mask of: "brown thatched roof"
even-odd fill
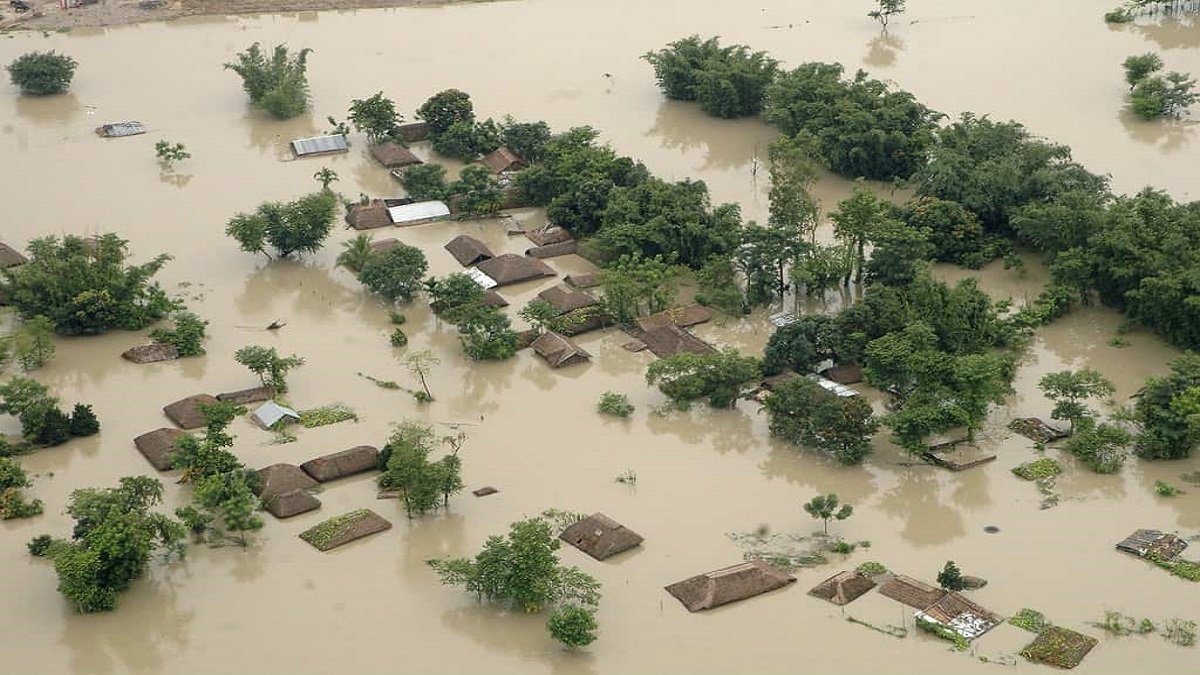
[[[785,586],[796,579],[791,575],[760,560],[742,563],[693,577],[666,587],[667,591],[692,612],[713,608],[759,595]]]
[[[904,575],[897,574],[882,584],[879,588],[879,593],[887,597],[919,610],[923,610],[940,600],[948,592],[941,589]]]
[[[971,601],[957,592],[950,591],[946,593],[933,604],[923,609],[919,614],[923,618],[932,620],[949,628],[968,640],[978,637],[997,625],[1002,621],[1002,617]]]
[[[589,294],[574,289],[564,284],[558,284],[552,287],[539,292],[538,297],[552,305],[562,314],[583,308],[599,305],[599,301]]]
[[[429,136],[430,130],[429,123],[422,121],[418,121],[400,125],[393,130],[395,134],[406,142],[412,142],[424,140]]]
[[[389,214],[387,205],[379,200],[375,200],[368,204],[355,204],[350,206],[345,219],[350,226],[357,230],[372,229],[391,226],[394,224]]]
[[[875,582],[855,571],[843,571],[828,578],[808,591],[809,595],[823,599],[838,605],[845,605],[860,597],[876,586]]]
[[[566,283],[579,289],[585,289],[595,287],[600,285],[600,277],[599,273],[584,273],[586,274],[568,275],[563,279]]]
[[[520,350],[530,347],[533,343],[541,334],[539,330],[535,328],[517,332],[517,349]]]
[[[285,463],[277,463],[258,470],[261,483],[257,492],[265,505],[275,497],[294,490],[309,490],[317,487],[318,483],[311,477],[297,466]]]
[[[521,170],[527,167],[526,163],[512,151],[504,147],[499,148],[480,159],[480,163],[486,166],[494,173],[501,173]]]
[[[400,245],[402,242],[396,238],[386,238],[370,242],[370,248],[372,253],[381,253],[395,247]]]
[[[319,499],[305,490],[299,489],[295,489],[276,495],[268,500],[263,500],[265,509],[277,518],[283,519],[320,508],[321,504]]]
[[[540,259],[556,257],[576,253],[578,249],[576,241],[571,240],[563,242],[530,248],[525,251],[525,255]]]
[[[836,365],[819,373],[824,377],[839,384],[846,385],[855,384],[863,381],[863,372],[860,366],[852,364],[846,364],[842,365]]]
[[[25,264],[27,259],[23,254],[0,241],[0,269],[3,269],[20,265]]]
[[[386,168],[398,168],[422,163],[422,161],[405,147],[399,144],[391,142],[386,142],[381,144],[371,145],[369,148],[370,154]]]
[[[375,447],[362,445],[312,459],[300,465],[301,469],[317,481],[326,482],[368,471],[378,469],[379,452]]]
[[[206,421],[198,406],[202,404],[211,404],[219,402],[216,398],[207,394],[197,394],[172,403],[163,408],[164,414],[179,427],[186,430],[203,427]]]
[[[649,316],[638,319],[637,323],[640,328],[645,331],[661,326],[672,325],[684,328],[709,321],[712,317],[711,311],[706,307],[697,303],[685,306],[668,309]]]
[[[598,560],[602,560],[638,546],[644,541],[643,537],[601,513],[596,513],[567,527],[560,535],[561,539]]]
[[[1066,669],[1071,669],[1078,665],[1091,649],[1098,643],[1097,639],[1060,626],[1052,626],[1040,633],[1035,640],[1021,650],[1020,654],[1030,660]]]
[[[121,354],[122,358],[137,364],[141,364],[173,360],[180,357],[177,349],[174,345],[159,343],[152,343],[132,347]]]
[[[1116,544],[1116,548],[1143,557],[1153,555],[1168,560],[1177,556],[1188,546],[1188,542],[1176,535],[1149,529],[1138,529],[1127,538]]]
[[[590,353],[580,347],[568,338],[552,331],[545,331],[531,345],[535,352],[549,363],[552,367],[557,368],[567,365],[587,362],[591,357]]]
[[[301,533],[300,537],[321,551],[327,551],[355,540],[391,528],[391,523],[369,509],[359,509],[327,520]]]
[[[498,286],[509,285],[533,279],[557,275],[553,269],[539,260],[515,254],[507,253],[478,263],[476,267],[485,274],[496,282]]]
[[[176,441],[186,433],[178,429],[164,427],[139,435],[133,440],[137,449],[157,471],[166,471],[170,469],[170,455],[177,450]]]
[[[274,388],[266,386],[262,386],[252,388],[218,394],[217,399],[224,402],[229,402],[237,405],[241,405],[269,400],[273,398],[275,394]]]
[[[665,358],[677,353],[686,352],[703,355],[715,353],[716,349],[693,335],[684,329],[674,325],[669,324],[643,331],[639,331],[630,334],[636,339],[641,342],[653,353],[660,358]]]
[[[495,257],[485,244],[478,239],[467,235],[459,235],[444,245],[445,249],[458,261],[460,265],[467,266],[475,265],[480,262]]]
[[[509,306],[509,302],[502,296],[494,290],[487,290],[484,295],[482,301],[484,305],[496,308],[503,308]]]
[[[566,229],[556,226],[548,226],[525,231],[526,237],[537,246],[546,246],[571,241],[573,241],[573,237]]]
[[[612,318],[601,306],[595,305],[574,310],[563,315],[564,323],[560,331],[563,335],[574,336],[602,328],[612,323]]]

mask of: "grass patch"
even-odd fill
[[[846,540],[839,540],[834,542],[827,547],[830,552],[846,555],[850,554],[857,548],[857,544],[845,541]]]
[[[1172,485],[1160,480],[1155,482],[1154,490],[1157,495],[1165,497],[1174,497],[1184,493],[1185,492]]]
[[[856,572],[863,576],[870,577],[878,576],[889,572],[888,568],[879,562],[871,561],[863,563],[856,568]]]
[[[625,395],[611,391],[607,391],[602,394],[597,406],[599,412],[608,415],[620,417],[628,417],[634,411],[634,407]]]
[[[1189,581],[1200,581],[1200,562],[1193,561],[1179,558],[1169,560],[1153,555],[1145,557],[1158,566],[1170,572],[1171,574]]]
[[[400,384],[394,381],[388,380],[384,380],[358,372],[357,375],[372,382],[377,386],[384,389],[397,390],[402,388]]]
[[[1053,626],[1040,633],[1037,638],[1019,653],[1029,660],[1062,668],[1074,668],[1098,642],[1095,638],[1061,627]]]
[[[297,441],[299,438],[286,429],[281,428],[276,430],[271,442],[273,444],[285,444]]]
[[[1180,619],[1170,619],[1163,624],[1162,631],[1163,637],[1174,644],[1181,646],[1194,646],[1196,639],[1197,625],[1195,621]]]
[[[1143,619],[1139,621],[1134,617],[1125,615],[1120,612],[1106,611],[1104,622],[1092,622],[1092,625],[1114,635],[1122,636],[1136,634],[1146,634],[1155,632],[1157,628],[1150,619]]]
[[[357,414],[347,407],[340,404],[334,404],[316,408],[300,411],[300,424],[306,428],[313,428],[350,420],[357,420]]]
[[[1007,621],[1010,624],[1034,633],[1039,634],[1051,626],[1051,622],[1040,612],[1036,610],[1028,608],[1023,608]]]
[[[1049,458],[1042,458],[1029,462],[1025,463],[1013,468],[1012,472],[1019,477],[1023,479],[1033,481],[1056,477],[1062,472],[1062,468],[1056,460]]]
[[[391,526],[370,509],[358,509],[326,520],[300,534],[300,538],[322,551],[326,551],[354,539],[386,529]]]

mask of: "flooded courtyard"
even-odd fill
[[[418,300],[404,308],[408,348],[389,345],[389,309],[333,261],[349,231],[337,228],[322,252],[297,261],[274,261],[242,252],[223,230],[231,215],[317,189],[312,174],[325,165],[341,176],[331,187],[346,196],[397,196],[400,186],[366,152],[366,140],[356,133],[350,154],[292,161],[286,142],[327,130],[326,115],[344,118],[349,101],[382,91],[407,113],[446,87],[468,91],[480,117],[545,119],[556,131],[589,124],[618,152],[641,160],[662,179],[703,179],[716,202],[737,201],[746,220],[766,221],[766,151],[776,132],[758,120],[723,121],[705,117],[694,105],[664,101],[641,54],[694,32],[766,51],[789,66],[814,59],[863,68],[952,117],[968,110],[1023,122],[1034,132],[1072,147],[1076,159],[1126,193],[1153,184],[1180,200],[1198,199],[1194,122],[1139,122],[1126,114],[1120,62],[1129,54],[1160,51],[1168,69],[1200,74],[1200,24],[1168,20],[1109,28],[1100,19],[1112,1],[916,2],[882,34],[864,2],[711,3],[535,0],[463,6],[200,18],[106,28],[0,35],[0,62],[33,50],[58,50],[81,63],[69,94],[41,99],[22,97],[8,84],[0,98],[0,181],[6,191],[0,240],[19,248],[36,235],[118,232],[139,263],[163,251],[175,257],[157,278],[209,323],[208,356],[135,366],[117,355],[146,340],[144,332],[57,340],[58,356],[35,375],[66,403],[93,403],[103,426],[101,434],[21,457],[46,514],[0,524],[1,641],[14,672],[85,675],[147,674],[419,672],[581,675],[628,673],[859,673],[887,667],[901,673],[988,672],[999,660],[1015,672],[1046,671],[1015,656],[1031,635],[1006,624],[979,638],[965,654],[913,629],[910,609],[874,594],[841,609],[804,593],[832,573],[872,560],[929,581],[948,559],[991,583],[970,597],[1004,616],[1032,606],[1058,624],[1101,637],[1078,673],[1194,672],[1200,655],[1153,635],[1115,638],[1087,625],[1111,610],[1155,620],[1198,619],[1197,587],[1112,547],[1135,528],[1200,532],[1200,489],[1178,479],[1200,469],[1200,459],[1153,463],[1131,460],[1118,476],[1095,475],[1062,452],[1057,507],[1042,510],[1039,491],[1009,470],[1037,456],[1030,441],[1004,428],[1013,416],[1050,416],[1036,383],[1045,372],[1090,366],[1114,380],[1120,404],[1178,353],[1147,333],[1131,332],[1113,347],[1121,317],[1104,309],[1082,308],[1037,332],[1006,405],[994,410],[982,434],[999,459],[961,474],[912,463],[881,434],[865,465],[847,469],[768,438],[766,416],[748,401],[723,411],[658,412],[665,399],[643,380],[652,355],[623,350],[628,336],[614,329],[579,337],[593,363],[554,371],[528,350],[502,363],[471,363],[461,353],[456,332]],[[235,451],[249,468],[307,459],[358,444],[383,445],[394,423],[411,420],[468,433],[462,452],[466,488],[445,513],[409,521],[396,501],[377,501],[373,474],[332,483],[320,495],[322,509],[283,521],[269,517],[249,549],[192,546],[185,561],[157,565],[108,613],[78,616],[57,592],[52,565],[26,554],[25,542],[37,534],[70,532],[65,505],[72,490],[154,473],[130,439],[167,424],[160,407],[194,393],[230,391],[257,384],[231,354],[254,343],[307,359],[290,377],[289,399],[302,408],[343,402],[360,420],[298,431],[298,442],[281,445],[242,418],[234,423]],[[605,513],[647,537],[642,548],[601,563],[568,546],[559,555],[603,582],[599,640],[584,650],[566,652],[544,632],[545,616],[501,612],[438,582],[426,559],[474,554],[488,536],[549,508]],[[811,534],[817,525],[800,507],[814,495],[832,491],[856,508],[853,517],[830,527],[836,535],[871,546],[795,573],[798,582],[785,590],[703,614],[690,614],[662,588],[680,579],[738,562],[745,552],[730,533]],[[237,77],[221,66],[253,42],[311,48],[312,114],[281,123],[249,108]],[[441,246],[459,233],[476,236],[497,252],[524,252],[528,242],[505,231],[546,221],[536,209],[501,218],[374,231],[423,248],[436,277],[462,269]],[[295,535],[322,520],[355,508],[373,508],[395,527],[331,553],[317,553]],[[976,274],[984,291],[1020,303],[1037,295],[1048,274],[1030,259],[1026,271],[938,269],[947,280]],[[759,355],[773,328],[762,312],[744,321],[722,318],[694,329],[705,340]],[[429,380],[436,402],[419,407],[407,393],[378,388],[365,375],[414,387],[402,356],[429,348],[442,359]],[[511,314],[563,276],[595,269],[580,257],[549,259],[560,277],[502,288]],[[594,405],[605,390],[625,393],[637,409],[627,421],[597,415]],[[147,135],[102,141],[92,131],[99,124],[129,119],[147,124]],[[193,156],[164,173],[152,148],[161,139],[184,143]],[[827,176],[815,189],[827,212],[852,191],[853,183]],[[848,622],[850,616],[879,625],[906,623],[909,637],[899,640]],[[169,509],[187,502],[187,492],[164,473]],[[1157,479],[1180,485],[1188,492],[1169,499],[1154,494]],[[479,499],[468,492],[487,484],[501,492]],[[16,420],[4,417],[0,431],[18,432]],[[614,480],[632,470],[635,486]]]

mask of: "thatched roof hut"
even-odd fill
[[[882,584],[879,588],[879,593],[887,597],[919,610],[924,610],[940,600],[948,591],[935,587],[908,576],[897,574]]]
[[[294,489],[274,496],[268,500],[263,499],[264,509],[278,518],[283,519],[321,508],[321,501],[306,490]]]
[[[666,587],[667,591],[692,612],[713,608],[759,595],[785,586],[796,580],[793,576],[760,560],[742,563],[689,578]]]
[[[280,515],[275,511],[286,512],[315,500],[303,500],[289,493],[298,492],[306,493],[319,485],[315,480],[297,466],[284,463],[279,463],[257,470],[261,480],[257,493],[265,508],[278,517],[289,517],[284,515]],[[320,502],[316,500],[316,505],[303,510],[311,510],[319,506]],[[293,515],[303,511],[295,511],[288,514]],[[281,502],[277,507],[275,502]]]
[[[711,311],[705,306],[698,304],[692,304],[687,306],[671,308],[646,317],[637,319],[637,324],[644,332],[660,326],[673,325],[684,328],[709,321],[712,317]]]
[[[363,537],[392,528],[391,523],[369,509],[359,509],[327,520],[303,532],[298,536],[321,551],[327,551]]]
[[[467,235],[459,235],[443,246],[462,266],[471,266],[483,261],[495,257],[485,244],[478,239]]]
[[[561,227],[548,225],[543,227],[525,231],[526,237],[537,246],[541,247],[564,242],[573,241],[573,236],[565,229]]]
[[[563,280],[568,284],[578,289],[583,289],[592,288],[600,285],[600,273],[583,273],[585,274],[567,275]]]
[[[1078,665],[1091,649],[1098,643],[1097,639],[1060,626],[1051,626],[1039,634],[1035,640],[1021,650],[1020,654],[1030,660],[1066,669],[1071,669]]]
[[[312,459],[299,465],[303,471],[319,482],[326,482],[368,471],[377,470],[379,460],[379,450],[372,446],[362,445]]]
[[[418,157],[402,145],[392,142],[387,142],[379,144],[371,145],[369,149],[371,155],[386,168],[400,168],[423,163]]]
[[[121,354],[122,358],[137,364],[141,364],[179,359],[179,353],[175,346],[163,343],[151,343],[132,347]]]
[[[393,133],[406,142],[413,142],[425,140],[430,135],[430,128],[428,123],[423,121],[417,121],[400,125],[394,129]]]
[[[864,378],[861,366],[850,364],[844,364],[840,365],[835,365],[819,372],[820,375],[836,383],[843,385],[850,385],[862,382]]]
[[[855,571],[842,571],[828,578],[808,591],[809,595],[823,599],[838,605],[848,604],[868,592],[876,586],[875,582]]]
[[[179,427],[186,430],[195,429],[205,426],[206,420],[199,408],[200,405],[209,405],[219,402],[216,398],[207,394],[197,394],[172,403],[163,408],[164,414]]]
[[[534,351],[549,363],[553,368],[557,368],[577,363],[585,363],[590,360],[591,355],[568,338],[552,331],[545,331],[531,345]]]
[[[674,325],[668,324],[632,334],[634,338],[642,343],[653,353],[660,358],[665,358],[674,354],[685,352],[701,355],[714,354],[716,349],[684,329]]]
[[[574,546],[597,560],[602,560],[638,546],[644,541],[643,537],[601,513],[595,513],[567,527],[559,536],[560,539]]]
[[[164,427],[140,435],[133,439],[137,449],[154,468],[159,471],[165,471],[170,470],[170,455],[178,449],[175,442],[186,433],[178,429]]]
[[[958,593],[952,591],[946,593],[934,603],[917,613],[917,617],[943,625],[968,640],[973,640],[999,624],[1003,618],[975,603]]]
[[[576,253],[578,249],[577,241],[573,240],[530,248],[525,250],[525,255],[536,258],[541,259],[551,258]]]
[[[555,276],[555,271],[542,261],[515,254],[508,253],[500,255],[478,263],[475,267],[495,281],[497,286],[509,285],[539,278]]]
[[[527,168],[527,164],[515,153],[505,147],[500,147],[479,160],[479,162],[496,174],[519,171]]]
[[[273,398],[275,394],[274,388],[267,386],[261,386],[232,392],[220,393],[215,397],[220,401],[232,403],[236,405],[241,405],[269,400]]]
[[[485,292],[482,301],[484,305],[499,309],[509,306],[509,302],[505,298],[495,291],[490,289]]]
[[[390,226],[394,224],[389,214],[387,205],[382,200],[375,200],[367,204],[354,204],[349,207],[345,220],[352,227],[357,230],[364,230]]]
[[[600,304],[598,300],[590,295],[561,283],[538,293],[538,297],[550,304],[562,314],[583,308],[596,306]]]
[[[370,249],[372,253],[381,253],[400,245],[402,243],[399,239],[392,237],[373,241],[371,242]]]
[[[21,265],[26,263],[27,259],[23,254],[0,241],[0,269],[5,269]]]
[[[530,347],[533,343],[542,334],[539,330],[535,328],[517,332],[517,349],[520,350]]]
[[[1165,560],[1169,560],[1177,556],[1188,546],[1188,542],[1176,535],[1149,529],[1138,529],[1128,537],[1116,544],[1116,548],[1142,557],[1154,556]]]

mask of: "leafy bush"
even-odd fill
[[[1060,464],[1052,458],[1042,458],[1031,462],[1025,463],[1013,468],[1012,472],[1019,477],[1031,481],[1049,478],[1059,475],[1062,471]]]
[[[77,403],[74,407],[71,415],[69,428],[71,436],[82,437],[94,435],[100,431],[100,423],[91,406],[80,403]]]
[[[42,500],[25,501],[16,487],[0,491],[0,519],[4,520],[29,518],[43,513],[44,507]]]
[[[1023,608],[1008,620],[1008,623],[1036,634],[1040,633],[1051,625],[1050,621],[1040,612],[1029,608]]]
[[[1165,481],[1157,480],[1154,485],[1154,490],[1157,495],[1165,497],[1173,497],[1184,493],[1183,491],[1176,487],[1165,482]]]
[[[22,93],[37,96],[59,94],[67,91],[78,63],[69,56],[58,54],[54,51],[44,52],[35,52],[23,54],[7,66],[11,81],[21,89]]]
[[[308,108],[308,85],[306,77],[306,61],[311,49],[305,48],[291,56],[286,45],[276,46],[269,61],[256,41],[245,51],[238,54],[238,62],[224,64],[225,68],[235,71],[243,79],[243,87],[252,103],[279,119],[290,119],[303,113]]]
[[[399,179],[401,184],[408,196],[415,200],[441,200],[447,198],[450,194],[449,184],[446,179],[446,171],[444,167],[435,163],[424,163],[408,167],[399,172]]]
[[[47,534],[43,534],[35,537],[27,543],[27,548],[30,554],[35,557],[45,557],[50,547],[54,542],[53,538]]]
[[[880,563],[872,561],[868,561],[860,565],[856,568],[856,572],[864,576],[872,577],[888,573],[889,571],[887,567]]]
[[[937,575],[937,581],[940,587],[947,590],[954,591],[959,591],[965,589],[967,585],[962,575],[960,570],[953,561],[947,561],[943,568]]]
[[[565,605],[556,609],[548,619],[547,628],[550,634],[558,641],[568,648],[585,646],[596,640],[595,632],[598,626],[593,609],[581,607],[576,605]]]
[[[394,329],[390,336],[389,340],[393,347],[405,347],[408,343],[408,336],[400,327]]]
[[[207,321],[201,319],[196,315],[190,312],[180,312],[173,315],[174,329],[158,328],[151,331],[150,336],[155,342],[174,346],[180,357],[204,355],[205,351],[203,344],[206,334]]]
[[[418,248],[404,244],[399,244],[373,256],[367,261],[358,275],[358,280],[374,292],[393,302],[398,301],[409,302],[421,288],[421,280],[428,267],[428,262],[423,252]]]
[[[604,414],[620,417],[627,417],[633,413],[634,407],[629,401],[626,395],[610,391],[607,391],[602,394],[597,407],[599,411]]]

